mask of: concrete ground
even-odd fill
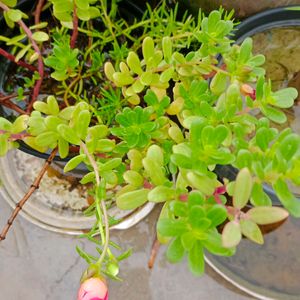
[[[93,248],[87,242],[77,238],[54,233],[39,228],[19,216],[16,221],[6,240],[0,244],[0,300],[75,300],[81,274],[86,267],[85,262],[76,253],[75,246],[79,245],[85,249]],[[172,265],[165,261],[165,249],[161,247],[153,270],[147,269],[147,263],[153,240],[154,224],[157,217],[157,211],[153,211],[150,216],[130,230],[114,232],[112,238],[126,249],[132,246],[134,254],[127,260],[122,263],[120,276],[123,278],[123,282],[109,282],[110,300],[185,300],[189,299],[198,300],[245,300],[250,298],[241,293],[217,275],[207,266],[205,276],[199,278],[193,277],[187,269],[186,263]],[[8,205],[4,200],[0,198],[0,228],[4,225],[11,211]]]

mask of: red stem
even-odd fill
[[[31,136],[30,134],[26,133],[20,133],[16,134],[10,134],[10,136],[9,140],[12,141],[21,140],[26,137]],[[0,130],[0,135],[3,134],[5,134],[9,132],[5,130],[4,130]]]
[[[36,100],[39,94],[40,88],[43,80],[44,74],[44,66],[42,56],[39,48],[35,41],[32,37],[32,33],[31,31],[25,24],[21,19],[18,23],[23,29],[26,34],[30,40],[35,51],[38,55],[38,72],[40,77],[36,82],[33,91],[32,97],[30,102],[27,108],[27,112],[30,112],[32,108],[33,104]]]
[[[1,102],[1,106],[2,105],[6,107],[15,111],[20,114],[29,114],[29,113],[23,110],[18,106],[14,103],[9,100],[4,100],[6,101]]]
[[[15,60],[15,56],[5,51],[4,49],[0,48],[0,55],[1,55],[11,61],[17,64],[18,65],[28,69],[29,70],[34,72],[37,71],[37,68],[31,65],[26,63],[26,62],[19,60],[17,63]]]
[[[35,18],[35,23],[36,25],[40,23],[40,17],[42,8],[45,0],[39,0],[37,4],[36,9],[34,14]]]
[[[76,7],[74,3],[73,18],[73,30],[70,43],[70,46],[72,49],[75,48],[76,43],[78,35],[78,18],[76,10]]]
[[[43,80],[44,74],[44,66],[42,57],[41,52],[37,44],[34,39],[33,39],[31,30],[30,30],[22,20],[21,20],[17,22],[22,29],[23,29],[31,43],[35,51],[38,55],[38,72],[40,77],[36,82],[33,91],[32,98],[27,108],[27,112],[30,112],[32,108],[33,104],[37,98],[38,97],[40,88]],[[10,8],[0,1],[0,9],[1,7],[4,11],[8,11],[11,9]]]

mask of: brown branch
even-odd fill
[[[45,0],[39,0],[37,4],[36,9],[34,13],[35,25],[36,23],[36,25],[40,23],[40,17],[41,13],[44,3]]]
[[[73,18],[73,30],[70,43],[70,46],[72,49],[75,48],[76,43],[78,35],[78,17],[76,9],[76,5],[74,3]]]
[[[55,148],[51,153],[47,160],[46,161],[43,167],[35,179],[33,183],[27,192],[21,200],[17,203],[15,208],[3,229],[0,235],[0,241],[4,240],[9,230],[18,214],[26,202],[34,192],[36,190],[39,188],[39,185],[44,175],[54,158],[56,154],[57,150],[57,148]]]
[[[35,67],[21,60],[17,61],[15,61],[15,56],[11,54],[4,50],[5,49],[0,48],[0,55],[1,55],[11,61],[22,67],[23,67],[33,72],[37,71],[39,70]]]
[[[156,238],[153,243],[151,253],[150,258],[148,262],[148,268],[151,269],[153,268],[157,254],[160,247],[160,243],[157,238]]]
[[[29,113],[23,110],[17,105],[8,99],[7,100],[1,101],[0,100],[1,104],[1,105],[13,110],[22,115],[25,114],[25,115],[27,114],[28,115]]]

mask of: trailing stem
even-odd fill
[[[76,43],[78,35],[78,17],[76,9],[76,5],[74,3],[73,18],[73,30],[70,43],[70,46],[72,49],[75,48]]]
[[[18,106],[14,103],[8,99],[8,100],[1,101],[1,98],[0,101],[1,105],[13,110],[22,115],[23,114],[27,114],[29,113],[23,110]]]
[[[38,97],[40,88],[43,80],[44,74],[44,66],[42,57],[41,52],[37,44],[33,38],[32,36],[32,32],[22,20],[21,20],[17,22],[19,25],[24,31],[31,43],[33,47],[33,48],[38,55],[38,68],[39,78],[36,82],[33,91],[31,100],[27,108],[27,112],[30,112],[32,108],[33,104],[37,98]],[[1,8],[5,11],[10,11],[9,7],[0,1],[0,8]]]
[[[20,114],[28,114],[27,112],[23,110],[17,105],[13,102],[12,103],[11,98],[13,98],[18,96],[17,94],[13,94],[6,96],[0,93],[0,103],[1,105],[13,110]],[[24,94],[26,94],[25,92]]]
[[[0,235],[0,241],[4,240],[9,230],[18,214],[19,213],[26,202],[34,192],[35,191],[39,188],[40,183],[44,175],[54,158],[56,154],[57,150],[57,148],[55,148],[51,153],[44,165],[35,179],[33,183],[27,192],[21,200],[17,203],[15,208],[7,222],[2,231]]]
[[[106,206],[105,201],[105,199],[100,199],[101,211],[103,215],[103,221],[105,228],[105,235],[101,234],[102,243],[103,245],[103,249],[100,257],[97,263],[100,266],[104,259],[108,250],[109,242],[109,226],[108,215]],[[99,172],[97,164],[94,158],[89,152],[86,146],[82,141],[80,145],[87,157],[95,173],[96,185],[96,186],[97,191],[101,184]],[[99,224],[99,230],[101,231],[101,226],[102,228],[103,224]]]
[[[36,9],[34,14],[35,22],[36,25],[40,23],[40,17],[41,13],[44,3],[45,0],[39,0],[37,4]]]
[[[17,61],[15,60],[15,56],[11,54],[4,50],[5,49],[0,48],[0,55],[1,55],[11,61],[22,67],[23,67],[33,72],[37,71],[39,70],[35,67],[21,60]]]

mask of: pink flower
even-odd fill
[[[78,300],[108,300],[108,289],[106,284],[104,281],[97,277],[93,277],[86,280],[82,283],[78,292]]]

